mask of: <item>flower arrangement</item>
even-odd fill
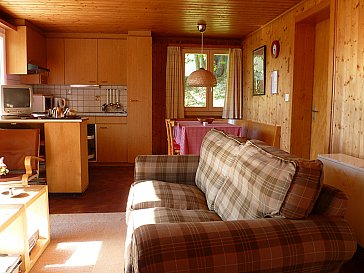
[[[8,171],[6,164],[4,162],[4,157],[1,157],[0,160],[0,176],[3,175],[5,175],[9,173],[9,169]]]

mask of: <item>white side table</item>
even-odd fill
[[[348,199],[348,205],[345,217],[356,232],[358,244],[364,248],[364,159],[358,158],[343,154],[322,154],[318,155],[318,159],[323,162],[324,177],[323,178],[324,183],[331,185],[343,191],[346,195]]]

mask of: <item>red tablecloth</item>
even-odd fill
[[[214,128],[225,132],[225,133],[237,136],[241,136],[242,130],[240,126],[233,125],[223,122],[214,122],[205,126],[197,121],[177,121],[173,131],[174,137],[176,141],[180,146],[180,154],[200,154],[200,149],[203,139],[207,132]]]

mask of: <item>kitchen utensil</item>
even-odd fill
[[[64,98],[56,97],[54,99],[54,107],[59,107],[63,108],[66,107],[66,100]]]
[[[116,99],[116,107],[117,109],[122,107],[121,106],[121,105],[119,101],[120,97],[119,99],[120,95],[120,91],[121,90],[117,89],[115,90],[115,94],[117,94]]]
[[[114,105],[113,101],[114,101],[112,89],[108,89],[108,91],[110,95],[110,100],[109,105],[112,106]]]

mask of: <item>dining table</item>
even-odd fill
[[[210,130],[214,128],[218,130],[223,131],[228,134],[240,137],[242,134],[242,129],[240,126],[234,125],[221,121],[215,121],[209,124],[203,124],[198,121],[179,121],[177,120],[173,129],[173,136],[176,142],[180,147],[180,154],[195,154],[199,155],[203,139]]]

